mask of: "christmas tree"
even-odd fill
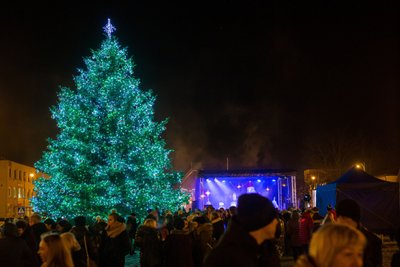
[[[155,122],[153,108],[155,97],[152,92],[139,89],[139,80],[133,76],[133,62],[127,55],[127,48],[121,48],[116,38],[110,34],[116,29],[109,22],[105,28],[107,34],[98,51],[92,51],[91,57],[84,59],[86,69],[79,70],[79,74],[74,77],[75,89],[61,87],[57,105],[51,108],[52,117],[57,123],[59,133],[55,140],[49,140],[49,144],[41,159],[35,164],[35,168],[51,177],[38,179],[35,184],[36,196],[31,200],[35,211],[46,213],[54,217],[66,216],[70,218],[79,215],[93,216],[104,215],[113,209],[122,214],[128,214],[134,211],[143,216],[148,208],[176,209],[189,198],[177,188],[181,179],[181,175],[173,171],[169,156],[171,150],[167,149],[161,135],[165,131],[166,121]]]

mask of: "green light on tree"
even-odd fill
[[[153,106],[156,98],[151,91],[144,91],[139,88],[139,80],[133,76],[133,61],[127,57],[127,48],[121,48],[116,38],[110,34],[114,29],[111,24],[107,37],[102,43],[100,49],[92,51],[92,55],[84,60],[86,68],[79,70],[79,74],[74,77],[75,89],[64,87],[60,88],[58,104],[51,108],[52,117],[57,123],[60,132],[54,140],[50,139],[47,150],[35,165],[38,170],[49,175],[50,179],[40,178],[35,183],[36,196],[31,200],[36,211],[45,212],[55,217],[84,215],[89,216],[106,215],[112,208],[125,215],[135,210],[139,214],[144,214],[147,208],[175,209],[188,200],[188,196],[174,187],[181,182],[181,175],[173,171],[169,156],[170,152],[161,136],[165,129],[167,121],[155,122]]]

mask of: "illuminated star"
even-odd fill
[[[108,38],[111,38],[112,31],[113,33],[116,29],[111,23],[109,18],[108,17],[108,22],[106,26],[102,28],[104,29],[104,30],[107,34]]]

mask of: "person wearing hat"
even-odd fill
[[[357,202],[351,199],[345,199],[340,201],[337,205],[336,211],[337,217],[336,223],[341,224],[347,225],[355,228],[361,231],[367,240],[367,244],[364,250],[363,263],[363,267],[378,267],[382,266],[382,243],[381,239],[360,224],[361,215],[361,211],[360,207]]]
[[[278,223],[277,217],[278,215],[277,211],[270,200],[258,194],[243,194],[238,199],[237,213],[233,216],[225,233],[211,252],[206,259],[203,266],[208,267],[218,266],[219,267],[228,266],[232,267],[239,266],[253,267],[258,266],[270,266],[268,267],[280,266],[279,257],[275,249],[270,240],[274,239]]]

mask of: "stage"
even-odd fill
[[[187,186],[189,183],[191,186],[185,189],[191,193],[192,203],[192,208],[202,210],[207,206],[212,205],[215,209],[222,208],[227,209],[232,206],[237,206],[237,200],[239,196],[245,193],[257,193],[270,199],[274,204],[277,209],[283,210],[292,207],[297,207],[296,194],[296,175],[295,171],[289,170],[235,170],[231,171],[198,171],[191,175],[192,183],[185,182]]]

